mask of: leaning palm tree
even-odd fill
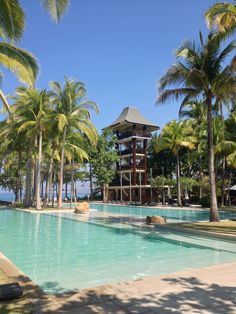
[[[0,0],[0,7],[1,11],[0,16],[0,37],[3,41],[0,41],[0,65],[8,69],[15,74],[18,79],[29,86],[33,86],[35,82],[38,72],[38,65],[34,56],[30,53],[23,49],[17,47],[12,43],[22,38],[25,26],[25,12],[19,0]],[[69,4],[70,0],[41,0],[42,5],[50,14],[54,21],[59,22]],[[10,107],[2,90],[0,88],[0,100],[10,115]],[[0,76],[1,78],[1,71]]]
[[[100,111],[94,102],[87,100],[86,95],[86,90],[84,84],[80,82],[70,79],[65,78],[65,83],[63,87],[57,82],[53,81],[50,84],[52,90],[53,98],[53,102],[55,106],[54,111],[54,118],[58,124],[58,129],[61,135],[61,147],[60,166],[59,177],[58,200],[58,207],[61,208],[62,206],[62,196],[63,178],[64,162],[65,148],[66,138],[68,134],[73,130],[80,133],[81,135],[85,136],[92,145],[95,145],[97,141],[97,132],[95,128],[90,119],[90,115],[89,110],[91,109],[96,112]]]
[[[193,131],[190,123],[183,121],[178,122],[174,120],[165,125],[165,126],[156,141],[152,143],[155,153],[166,149],[170,149],[174,153],[176,157],[176,172],[177,190],[178,198],[177,196],[178,206],[182,206],[181,196],[180,175],[181,171],[180,170],[180,151],[181,147],[185,147],[189,149],[193,149],[194,145],[195,139],[193,135]]]
[[[18,133],[26,132],[26,138],[27,136],[30,142],[33,137],[34,141],[34,145],[38,147],[38,151],[36,154],[36,170],[35,174],[36,178],[35,190],[36,202],[36,209],[41,210],[40,186],[41,180],[42,147],[43,135],[47,127],[49,120],[50,112],[49,108],[50,100],[50,94],[45,90],[40,91],[34,88],[26,89],[28,88],[18,88],[17,91],[16,103],[13,107],[14,116],[14,120],[19,124]],[[30,186],[26,188],[26,191],[30,191],[31,187]],[[31,175],[31,172],[29,168],[28,174]],[[29,177],[28,180],[26,178],[26,182],[29,182]]]
[[[172,98],[178,99],[184,96],[182,106],[188,102],[194,100],[199,99],[207,109],[208,157],[208,165],[210,189],[210,221],[219,221],[218,207],[217,203],[215,175],[213,133],[212,119],[213,111],[213,103],[216,98],[224,99],[235,94],[236,83],[234,71],[233,67],[227,65],[223,67],[225,61],[229,55],[236,47],[235,42],[230,42],[222,51],[220,39],[217,35],[210,34],[206,42],[203,41],[202,33],[200,33],[200,45],[198,48],[195,43],[187,41],[182,46],[176,53],[177,60],[177,64],[171,66],[165,75],[160,79],[159,86],[159,95],[157,103],[163,103]]]
[[[213,5],[207,10],[205,14],[206,20],[207,23],[210,28],[214,28],[220,32],[221,33],[225,34],[229,34],[236,30],[236,1],[232,2],[234,3],[229,2],[225,2],[217,3]]]
[[[0,32],[0,37],[11,40],[15,41],[21,39],[25,28],[25,19],[26,17],[25,12],[21,4],[21,1],[17,0],[0,0],[1,15]],[[47,10],[54,21],[58,23],[69,5],[70,0],[40,0],[42,6]]]

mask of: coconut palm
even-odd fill
[[[45,90],[40,91],[34,88],[26,89],[28,88],[18,88],[17,93],[16,102],[14,106],[13,105],[14,119],[19,123],[18,134],[26,130],[26,135],[29,139],[33,139],[38,148],[38,152],[36,155],[36,171],[35,173],[36,179],[35,183],[36,207],[37,210],[41,210],[40,186],[41,180],[41,174],[42,152],[42,145],[43,135],[45,131],[48,124],[50,112],[49,110],[50,98],[50,94]],[[31,173],[29,170],[29,176]]]
[[[32,54],[26,51],[11,44],[4,42],[0,42],[0,65],[8,69],[15,74],[18,79],[22,82],[27,84],[29,86],[33,86],[35,82],[38,72],[38,65],[36,60]],[[11,114],[10,107],[6,98],[2,90],[0,88],[0,99],[8,113]],[[1,26],[0,31],[1,33]],[[0,74],[1,76],[1,71]]]
[[[54,113],[54,119],[57,121],[58,129],[61,134],[61,143],[60,166],[59,177],[58,200],[58,207],[61,208],[62,206],[62,198],[63,176],[64,162],[65,148],[66,138],[69,133],[73,130],[82,135],[87,137],[87,138],[92,145],[95,145],[97,140],[97,133],[95,128],[90,119],[89,109],[91,109],[98,113],[98,106],[93,102],[87,100],[86,95],[86,90],[84,84],[71,79],[65,78],[65,83],[63,87],[57,82],[54,81],[50,83],[51,88],[53,93],[53,101],[55,106]],[[88,157],[84,155],[85,158]]]
[[[1,160],[5,170],[7,169],[16,168],[17,176],[17,185],[18,189],[16,199],[17,203],[18,202],[22,201],[23,179],[23,172],[25,157],[25,149],[28,144],[25,137],[24,133],[19,134],[17,130],[18,130],[19,125],[16,121],[11,119],[8,119],[1,122],[0,129],[0,136],[1,146],[0,150]]]
[[[229,34],[236,30],[236,1],[232,2],[234,3],[228,2],[217,3],[213,5],[206,11],[205,15],[207,23],[210,28],[215,28],[222,33],[226,33]]]
[[[157,102],[162,103],[173,97],[177,99],[184,96],[183,105],[190,101],[199,99],[207,109],[208,159],[208,163],[210,190],[210,221],[219,221],[218,207],[217,203],[215,174],[214,157],[213,132],[212,120],[213,110],[213,103],[216,98],[231,97],[235,92],[236,82],[233,67],[229,66],[223,67],[224,62],[229,55],[235,48],[235,42],[230,42],[222,51],[220,39],[217,35],[210,34],[206,42],[203,41],[202,35],[200,32],[200,45],[198,48],[194,42],[185,42],[180,49],[176,52],[177,64],[173,65],[161,79],[159,85],[159,96]]]
[[[178,122],[174,120],[165,125],[156,142],[152,144],[154,149],[154,151],[158,152],[166,149],[170,149],[175,155],[177,164],[176,170],[177,190],[178,196],[177,198],[179,206],[182,206],[181,196],[180,175],[181,171],[180,170],[180,151],[181,147],[185,147],[189,149],[193,149],[194,147],[195,138],[193,137],[193,133],[191,125],[187,122],[182,121]]]
[[[21,4],[21,1],[17,0],[0,0],[1,14],[0,33],[0,37],[14,41],[21,39],[25,28],[25,19],[26,17],[25,12]],[[42,5],[49,13],[52,18],[55,22],[59,22],[61,18],[69,4],[70,0],[40,0]]]
[[[0,43],[0,65],[8,69],[15,74],[18,79],[29,86],[33,86],[37,77],[38,71],[38,65],[34,56],[25,50],[17,47],[12,43],[20,39],[23,34],[25,26],[25,12],[19,0],[0,0],[0,6],[1,10],[0,17],[0,38],[4,39]],[[69,4],[69,0],[41,0],[42,5],[50,14],[54,21],[59,22],[62,16]],[[10,115],[10,107],[2,90],[0,88],[0,99]],[[1,71],[0,76],[1,78]]]

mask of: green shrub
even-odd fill
[[[202,205],[202,207],[210,207],[210,197],[208,196],[203,196],[201,200],[200,201],[200,205]]]

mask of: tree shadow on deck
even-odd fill
[[[179,314],[186,313],[204,313],[225,314],[236,313],[236,287],[214,284],[208,284],[195,277],[187,277],[173,278],[169,277],[155,283],[150,277],[150,282],[140,280],[129,283],[112,286],[104,286],[96,289],[82,290],[77,293],[65,293],[55,296],[46,294],[29,282],[24,283],[25,298],[20,300],[0,303],[0,313],[82,313],[80,314],[93,313],[120,314],[125,313],[158,313],[162,314],[169,313],[175,313]],[[160,289],[160,282],[164,289]]]

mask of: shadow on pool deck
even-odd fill
[[[231,278],[230,282],[226,284],[229,280],[229,272],[224,279],[219,272],[221,266],[214,266],[212,267],[175,274],[163,277],[151,277],[140,280],[101,287],[94,289],[83,290],[77,293],[65,293],[56,296],[48,295],[44,293],[30,282],[25,281],[25,277],[17,279],[23,280],[25,295],[23,299],[17,301],[5,302],[0,303],[0,313],[82,313],[80,314],[93,313],[119,314],[128,313],[159,313],[163,314],[168,313],[206,313],[225,314],[236,313],[236,298],[235,273]],[[226,269],[228,265],[231,270],[235,269],[236,263],[235,263],[221,265]],[[209,268],[209,280],[206,276]],[[203,274],[203,279],[198,278]]]

